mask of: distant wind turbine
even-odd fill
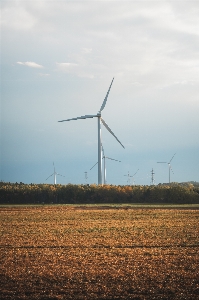
[[[111,83],[104,100],[101,107],[99,111],[96,115],[87,115],[69,119],[59,121],[57,122],[62,122],[74,120],[92,118],[97,117],[98,123],[98,183],[99,185],[102,184],[102,159],[101,140],[101,122],[105,127],[115,138],[121,145],[124,149],[125,148],[109,127],[102,118],[101,115],[101,113],[104,108],[106,104],[109,93],[113,82],[114,78],[113,78]]]
[[[134,185],[134,177],[137,173],[139,169],[135,172],[135,174],[131,176],[129,173],[129,170],[127,175],[123,175],[128,177],[127,182],[127,184],[128,182],[130,186],[130,177],[132,177],[133,179],[133,183]]]
[[[169,162],[156,162],[159,163],[167,163],[169,167],[169,185],[170,183],[170,171],[174,172],[173,171],[171,166],[171,162],[174,157],[176,153],[175,153],[172,158],[171,158]]]
[[[54,170],[53,174],[50,175],[46,180],[52,176],[54,175],[54,185],[56,185],[56,175],[58,175],[64,177],[66,177],[56,172],[55,169],[54,163],[53,161]]]
[[[121,161],[115,159],[105,156],[104,151],[103,145],[102,147],[101,145],[102,149],[102,159],[104,159],[104,163],[103,170],[104,171],[103,174],[103,184],[106,184],[106,158],[112,160],[116,161],[121,162]],[[99,162],[95,163],[95,164],[90,170],[94,168],[96,164],[97,166],[98,163]]]
[[[104,151],[103,145],[102,147],[102,157],[104,160],[104,178],[103,176],[104,180],[104,184],[106,184],[106,158],[112,160],[119,162],[121,162],[121,161],[111,158],[107,156],[105,156]]]

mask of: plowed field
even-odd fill
[[[199,299],[199,210],[189,209],[163,209],[87,208],[79,208],[71,206],[37,206],[33,207],[0,207],[0,224],[1,228],[0,249],[0,299],[90,299],[194,299]]]

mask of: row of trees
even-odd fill
[[[101,186],[95,185],[75,185],[71,184],[63,185],[37,184],[9,183],[0,182],[0,204],[48,204],[52,203],[57,204],[76,204],[119,203],[142,203],[183,204],[192,204],[199,203],[199,187],[196,187],[192,184],[181,185],[179,184],[162,185],[152,186],[139,186],[141,185],[125,186],[105,185]]]

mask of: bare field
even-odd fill
[[[0,242],[0,299],[116,299],[199,299],[199,209],[166,209],[144,208],[78,207],[61,206],[1,207],[0,212],[1,237]]]

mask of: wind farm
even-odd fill
[[[198,113],[199,108],[198,93],[198,62],[195,38],[198,34],[198,1],[186,1],[182,7],[179,1],[155,3],[143,5],[144,2],[128,1],[128,3],[107,1],[98,1],[98,8],[91,5],[89,1],[79,6],[69,1],[51,1],[40,7],[37,0],[28,8],[25,1],[19,1],[17,15],[23,16],[19,22],[12,17],[16,2],[4,1],[2,31],[2,56],[5,63],[1,67],[2,74],[1,89],[2,104],[0,146],[1,144],[0,180],[7,182],[42,183],[48,175],[48,166],[55,160],[60,173],[66,177],[57,177],[58,182],[62,184],[70,183],[79,184],[86,182],[90,184],[103,183],[103,173],[100,169],[100,154],[98,140],[98,116],[100,119],[101,139],[107,155],[122,161],[118,173],[116,163],[109,167],[107,158],[107,174],[111,179],[111,183],[117,185],[124,183],[124,176],[129,170],[131,174],[139,168],[139,175],[136,179],[136,184],[150,184],[145,175],[155,168],[155,183],[169,183],[167,168],[170,157],[176,152],[177,154],[171,162],[174,175],[170,169],[170,182],[198,181],[199,176],[198,135],[199,122]],[[85,182],[84,173],[94,161],[99,161],[99,165]],[[120,147],[110,132],[104,129],[104,121],[126,149]],[[57,120],[67,120],[71,118],[77,120],[61,123]],[[16,45],[15,40],[21,41]],[[182,48],[188,43],[189,47]],[[165,164],[157,164],[158,161]]]
[[[199,250],[199,142],[198,138],[199,120],[199,60],[198,56],[199,38],[199,1],[7,1],[3,0],[1,7],[1,49],[0,112],[0,198],[1,228],[0,251],[1,299],[10,300],[71,300],[117,299],[121,300],[140,299],[195,300],[199,295],[198,272]]]
[[[105,97],[99,110],[96,114],[88,115],[84,115],[77,117],[60,120],[58,122],[60,123],[72,121],[83,120],[93,118],[97,118],[97,136],[98,144],[97,148],[98,154],[98,161],[89,169],[92,170],[97,164],[98,166],[98,185],[102,185],[107,183],[106,180],[106,159],[108,159],[120,162],[122,161],[118,160],[105,156],[104,151],[104,149],[102,145],[102,136],[101,123],[106,128],[108,132],[112,135],[121,146],[125,149],[124,145],[121,142],[118,138],[113,132],[107,124],[102,117],[102,112],[104,109],[106,105],[110,91],[112,87],[114,79],[114,77],[113,77]],[[171,182],[171,175],[170,173],[173,172],[171,165],[171,161],[172,161],[176,153],[172,156],[172,157],[169,162],[162,161],[156,163],[162,164],[160,163],[167,164],[168,164],[169,169],[169,185]],[[127,177],[127,184],[130,185],[131,183],[131,177],[132,179],[132,183],[134,186],[135,182],[134,178],[137,173],[139,170],[138,168],[137,171],[132,175],[129,174],[129,170],[127,175],[123,175]],[[150,184],[155,185],[154,175],[153,168],[151,172],[152,176],[152,180]],[[85,173],[85,180],[87,184],[88,177],[87,172],[83,172]]]
[[[169,173],[168,180],[164,179],[163,174],[160,180],[160,173],[164,174],[164,168],[156,168],[156,180],[154,180],[154,174],[152,174],[152,179],[150,182],[151,185],[162,184],[170,184],[173,182],[180,182],[178,179],[179,171],[176,171],[171,181],[171,174],[174,174],[171,164],[176,154],[176,152],[169,161],[156,161],[155,152],[149,151],[155,157],[151,159],[147,152],[147,161],[142,155],[143,152],[145,156],[147,151],[142,148],[137,139],[136,135],[139,130],[135,130],[128,128],[129,119],[121,118],[120,114],[114,112],[121,106],[125,112],[127,108],[122,106],[122,101],[115,101],[114,99],[118,92],[114,93],[113,87],[114,77],[113,77],[100,107],[99,111],[95,114],[87,114],[71,118],[59,120],[57,124],[71,122],[70,126],[67,125],[63,126],[58,125],[55,134],[61,136],[62,141],[64,132],[65,132],[67,137],[67,143],[63,142],[62,147],[57,143],[52,143],[50,138],[49,148],[56,144],[57,149],[54,148],[54,153],[59,156],[59,160],[62,164],[61,171],[63,173],[67,172],[66,177],[56,172],[54,164],[54,172],[45,180],[47,181],[50,177],[54,176],[54,185],[57,184],[57,175],[67,178],[64,180],[60,178],[60,183],[64,184],[71,183],[78,184],[83,182],[91,184],[105,185],[107,184],[106,173],[107,170],[106,161],[111,160],[120,163],[119,167],[114,166],[114,164],[110,166],[111,181],[109,180],[110,184],[115,184],[117,185],[124,184],[123,176],[126,176],[128,185],[135,184],[134,178],[139,170],[140,175],[137,181],[136,179],[136,185],[148,185],[149,183],[145,175],[149,167],[149,162],[152,166],[154,163],[161,164],[167,164]],[[74,126],[72,121],[84,120],[87,119],[97,119],[97,134],[89,135],[89,131],[92,127],[87,126],[85,132],[81,131],[81,141],[83,141],[83,147],[80,151],[75,150],[75,145],[78,140],[78,123]],[[95,143],[97,143],[97,155],[98,161],[91,169],[97,164],[97,176],[93,175],[95,171],[88,175],[85,171],[89,169],[89,163],[84,163],[91,161],[91,158],[95,152],[94,145],[96,147]],[[122,142],[112,130],[102,117],[102,113],[105,114],[105,119],[109,118],[116,123],[116,130],[119,131],[123,138],[125,137],[125,142]],[[118,155],[118,159],[113,158],[105,155],[102,143],[105,145],[109,153],[115,153],[113,157]],[[89,138],[89,144],[92,140],[92,147],[87,147],[86,151],[82,149],[88,143],[85,138],[88,134]],[[129,171],[127,175],[122,175],[128,171],[139,167],[133,175],[130,175]],[[133,130],[130,136],[131,142],[127,141],[126,135]],[[68,150],[71,145],[71,140],[73,143],[73,148],[72,152]],[[63,154],[63,150],[66,144],[67,146],[67,151]],[[83,102],[80,94],[78,101],[78,103]],[[110,97],[110,92],[113,92],[112,99],[108,100]],[[178,170],[180,163],[179,154],[178,156]],[[126,121],[127,127],[123,126],[124,121]],[[104,133],[102,129],[103,125],[106,129]],[[110,133],[114,138],[112,141],[110,138]],[[94,106],[96,101],[92,101],[92,106]],[[164,149],[160,154],[165,155]],[[81,175],[84,171],[85,178]],[[136,148],[138,147],[139,151],[139,156]],[[97,97],[101,98],[98,92]],[[121,147],[125,150],[126,151],[121,151]],[[175,161],[175,170],[176,170],[176,159]],[[69,162],[69,167],[65,164]],[[70,114],[74,112],[71,109]],[[68,133],[72,131],[73,135]],[[174,145],[173,149],[177,150]],[[135,156],[139,157],[139,161]],[[72,166],[72,162],[76,161]],[[89,106],[85,108],[88,110]],[[120,143],[120,147],[117,147]],[[107,101],[109,105],[107,106]],[[137,114],[137,112],[132,113]]]

